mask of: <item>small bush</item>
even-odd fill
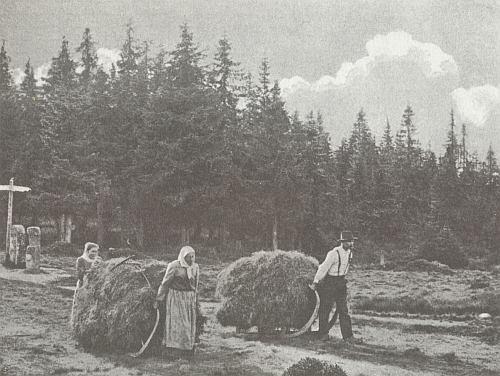
[[[426,357],[426,355],[422,352],[420,348],[414,347],[415,348],[411,348],[404,351],[403,355],[410,358],[415,359],[421,359]]]
[[[466,253],[461,248],[458,242],[448,230],[437,234],[425,241],[421,248],[420,257],[428,261],[437,261],[448,266],[453,269],[466,268],[469,263]]]
[[[492,316],[496,316],[500,315],[500,292],[496,291],[494,292],[486,292],[482,294],[477,296],[477,300],[478,308],[476,312],[480,313],[483,312],[489,312]]]
[[[455,272],[448,266],[441,263],[437,261],[433,261],[431,262],[427,260],[422,259],[418,259],[409,262],[403,265],[399,265],[393,269],[396,271],[404,271],[427,272],[433,272],[445,275],[451,275]]]
[[[362,311],[389,312],[398,312],[414,314],[435,314],[435,309],[429,300],[423,297],[416,296],[416,297],[407,296],[395,297],[389,297],[375,296],[355,304],[354,309]]]
[[[448,300],[434,299],[430,300],[422,296],[411,296],[389,297],[377,296],[365,299],[355,303],[353,308],[357,311],[392,312],[397,312],[413,314],[442,315],[463,315],[478,314],[484,312],[490,313],[493,316],[500,315],[500,293],[496,292],[486,292],[472,298],[464,298],[457,300]]]
[[[57,256],[72,256],[76,257],[80,256],[83,252],[83,245],[79,246],[71,243],[61,242],[63,241],[59,241],[52,244],[42,247],[41,253],[46,255]]]
[[[302,359],[285,370],[282,376],[347,376],[347,374],[340,366],[336,365],[332,365],[326,362],[313,358],[307,357]]]
[[[472,280],[470,286],[471,289],[481,289],[490,287],[490,282],[487,278],[483,277],[477,277]]]

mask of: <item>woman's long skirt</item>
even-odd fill
[[[196,325],[196,295],[194,291],[182,291],[169,289],[166,300],[166,318],[164,335],[162,344],[168,348],[173,348],[181,350],[193,350],[195,345]]]

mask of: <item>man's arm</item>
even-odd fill
[[[327,255],[326,259],[323,263],[319,265],[318,270],[314,278],[313,284],[311,288],[315,289],[316,285],[325,277],[328,271],[334,264],[336,260],[336,258],[334,252],[330,251]]]

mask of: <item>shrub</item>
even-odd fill
[[[432,261],[432,262],[422,259],[418,259],[409,262],[403,265],[400,265],[394,268],[395,271],[404,271],[427,272],[433,272],[445,275],[451,275],[454,273],[449,266],[443,264],[437,261]]]
[[[424,242],[421,248],[420,254],[420,258],[430,261],[437,261],[448,266],[453,269],[464,268],[468,266],[468,260],[467,255],[460,247],[458,242],[449,231],[444,231],[435,235]]]
[[[317,260],[311,257],[295,251],[288,252],[282,251],[266,252],[262,251],[254,254],[250,257],[241,258],[224,269],[218,277],[216,293],[222,300],[222,306],[217,313],[217,318],[223,326],[236,326],[243,329],[247,329],[253,326],[258,326],[260,333],[278,328],[301,328],[309,319],[314,309],[316,301],[315,294],[307,287],[313,280],[318,264]]]
[[[481,289],[490,287],[490,281],[486,278],[488,277],[476,277],[471,281],[470,286],[471,289]]]
[[[423,297],[400,296],[396,297],[390,297],[376,296],[361,301],[354,305],[354,309],[362,311],[389,312],[398,312],[414,314],[432,314],[436,312],[430,301]]]
[[[83,252],[83,246],[78,246],[74,244],[60,241],[55,242],[55,243],[42,247],[41,253],[46,255],[57,256],[72,256],[76,257],[80,256]]]
[[[282,376],[347,376],[346,372],[338,365],[332,365],[326,362],[313,358],[307,357],[302,359],[285,370]]]

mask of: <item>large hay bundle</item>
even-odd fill
[[[75,296],[75,303],[71,323],[76,339],[86,350],[104,350],[110,352],[127,352],[139,350],[150,334],[154,326],[156,318],[156,311],[153,307],[157,291],[166,270],[166,264],[155,261],[143,261],[132,264],[122,264],[111,270],[116,263],[112,260],[104,262],[89,273],[83,286],[77,292]],[[150,351],[158,350],[161,345],[161,328],[158,329],[149,347]]]
[[[300,328],[304,326],[314,311],[316,300],[315,294],[307,286],[312,282],[317,269],[318,263],[316,259],[296,251],[279,251],[267,252],[261,251],[240,259],[228,266],[218,277],[216,293],[222,300],[222,306],[217,313],[217,318],[223,326],[234,326],[245,329],[255,326],[259,327],[259,332],[268,332],[278,328]]]

